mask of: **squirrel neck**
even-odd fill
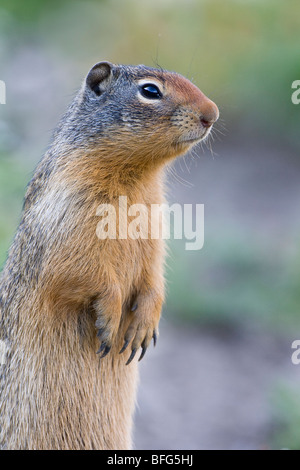
[[[166,163],[163,159],[140,155],[128,154],[126,159],[121,151],[119,155],[115,150],[112,152],[100,150],[92,151],[82,149],[74,151],[65,158],[61,157],[58,160],[59,171],[56,174],[60,177],[63,184],[75,186],[80,190],[88,190],[96,194],[100,194],[108,200],[113,199],[121,195],[136,195],[142,193],[147,193],[150,188],[152,193],[156,199],[156,191],[158,198],[162,191],[164,176],[164,168]],[[137,197],[132,197],[133,201]]]

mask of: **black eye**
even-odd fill
[[[152,84],[144,84],[146,85],[142,85],[140,89],[141,93],[145,98],[150,99],[159,99],[163,96],[162,95],[159,89],[156,85]]]

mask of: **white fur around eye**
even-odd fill
[[[142,79],[137,82],[137,84],[141,87],[144,85],[152,85],[158,88],[162,96],[163,96],[163,89],[161,82],[154,80],[156,79],[150,78],[148,79]],[[152,103],[150,104],[155,104],[158,100],[153,99],[149,98],[149,99],[143,96],[139,90],[138,92],[138,99],[142,102],[143,102],[147,104]]]

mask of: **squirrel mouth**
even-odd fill
[[[178,143],[183,144],[194,144],[204,140],[209,134],[211,129],[212,128],[208,128],[203,132],[201,134],[196,136],[194,135],[181,136],[179,140],[178,139]]]

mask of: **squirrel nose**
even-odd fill
[[[212,101],[208,100],[204,108],[201,113],[200,117],[200,121],[203,127],[208,128],[212,126],[217,120],[219,117],[219,111],[217,106]]]

